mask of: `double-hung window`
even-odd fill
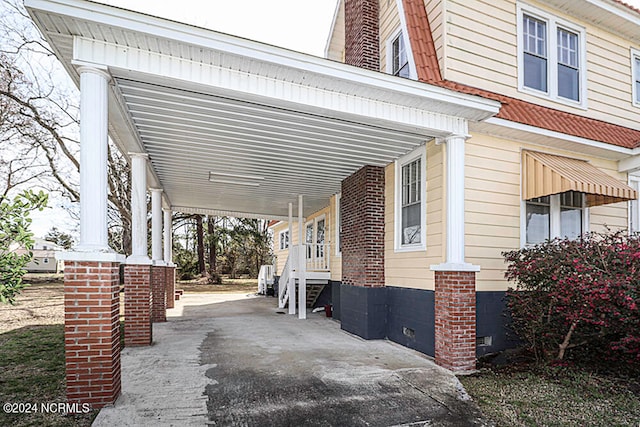
[[[527,6],[518,8],[518,50],[519,86],[520,90],[540,96],[549,97],[563,102],[586,107],[586,64],[585,33],[584,29],[573,24],[566,22],[539,10]]]
[[[525,244],[537,244],[556,237],[574,239],[586,232],[585,207],[585,200],[584,193],[569,191],[564,193],[530,199],[525,202]]]
[[[410,77],[410,69],[407,52],[404,39],[402,32],[399,32],[396,36],[392,38],[389,48],[390,54],[390,64],[389,69],[390,73],[396,76],[408,78]]]
[[[426,184],[425,147],[420,147],[415,151],[396,161],[396,183],[395,190],[396,194],[395,201],[396,205],[395,222],[395,248],[400,251],[419,250],[426,248],[426,234],[425,230],[426,220]]]
[[[290,231],[286,230],[285,231],[281,231],[279,234],[279,248],[280,250],[284,250],[289,248],[289,232]]]
[[[633,49],[631,51],[632,84],[633,104],[638,107],[640,107],[640,51]]]

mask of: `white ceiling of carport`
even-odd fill
[[[466,132],[466,120],[483,120],[498,112],[499,103],[416,82],[358,68],[167,20],[83,0],[25,0],[28,11],[51,45],[69,74],[79,84],[78,64],[91,64],[106,67],[113,78],[109,100],[109,132],[123,152],[146,151],[151,159],[149,186],[164,188],[166,199],[174,209],[191,212],[274,218],[286,218],[289,202],[296,202],[298,193],[305,196],[304,214],[308,215],[326,205],[330,196],[340,191],[341,181],[366,164],[383,166],[434,137]]]

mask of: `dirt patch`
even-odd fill
[[[16,298],[15,306],[0,304],[0,333],[28,326],[60,324],[64,324],[64,293],[63,276],[59,274],[27,274],[24,279],[25,283],[31,284]],[[209,284],[202,280],[182,281],[176,283],[176,289],[182,289],[187,293],[257,293],[257,279],[224,279],[223,284],[217,285]],[[124,294],[121,294],[121,310],[124,306]]]
[[[22,292],[16,299],[15,305],[10,305],[0,304],[0,333],[2,333],[27,326],[62,324],[64,323],[64,285],[58,280],[50,280],[43,283],[33,284],[23,290]]]
[[[240,292],[245,293],[256,293],[258,289],[257,279],[223,279],[223,284],[214,284],[208,283],[206,279],[195,279],[193,280],[176,282],[176,289],[182,289],[186,292],[197,293],[236,293]]]

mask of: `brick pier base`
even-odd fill
[[[455,372],[466,372],[475,370],[476,366],[476,305],[475,272],[463,271],[435,271],[435,360],[437,364]]]
[[[121,391],[120,348],[119,307],[119,262],[110,262],[66,261],[64,277],[65,315],[66,390],[68,403],[86,403],[97,409],[115,402]]]
[[[175,308],[175,266],[167,266],[165,274],[166,286],[166,308]]]
[[[166,266],[151,266],[151,280],[152,302],[151,320],[153,323],[160,322],[166,322]]]
[[[136,265],[133,264],[125,266],[124,270],[125,294],[125,347],[138,346],[146,346],[151,344],[152,340],[152,333],[151,310],[152,305],[151,282],[151,265]]]

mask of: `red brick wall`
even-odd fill
[[[376,71],[380,71],[379,50],[379,25],[378,0],[345,0],[345,62],[348,64]]]
[[[152,304],[151,283],[151,265],[126,265],[124,270],[125,292],[125,346],[143,346],[150,345],[152,340],[151,309]]]
[[[152,301],[152,307],[151,318],[152,322],[166,322],[166,277],[165,279],[166,270],[165,266],[151,266],[151,279]]]
[[[436,363],[452,371],[461,372],[474,370],[476,366],[476,305],[475,272],[435,271],[435,357]]]
[[[165,277],[166,283],[166,308],[175,308],[175,267],[166,267],[166,273]]]
[[[119,264],[108,262],[80,262],[66,261],[65,266],[64,281],[65,303],[65,346],[67,398],[70,403],[88,403],[95,409],[114,403],[121,391],[119,307]]]
[[[368,287],[384,287],[384,167],[365,166],[342,182],[341,210],[342,226],[341,242],[342,250],[342,283],[349,285]]]

